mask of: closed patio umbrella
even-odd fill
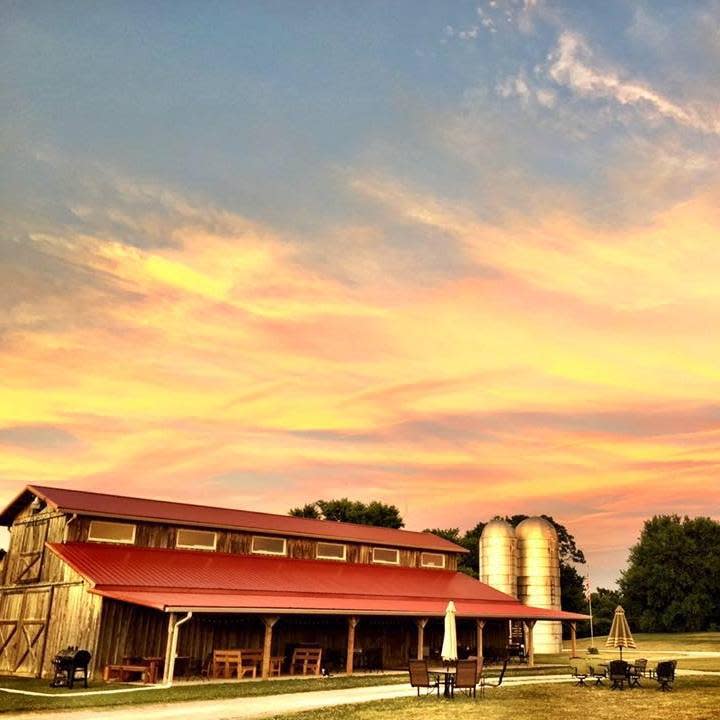
[[[449,601],[446,609],[444,623],[444,634],[441,655],[444,662],[452,662],[456,661],[458,657],[457,642],[456,619],[456,609],[453,601]]]
[[[636,644],[633,638],[622,606],[617,606],[610,631],[606,642],[606,646],[620,649],[620,657],[622,660],[622,652],[623,648],[636,648]]]

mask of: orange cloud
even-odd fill
[[[717,515],[720,412],[712,405],[720,393],[720,351],[713,330],[720,315],[717,194],[709,193],[672,208],[638,228],[596,229],[569,213],[550,212],[534,225],[513,217],[496,226],[477,219],[469,208],[452,207],[391,182],[356,181],[355,190],[379,203],[399,221],[440,232],[466,256],[468,267],[461,277],[449,273],[419,284],[410,277],[386,277],[381,236],[350,227],[372,259],[360,268],[342,268],[343,254],[330,254],[334,268],[317,263],[298,241],[238,216],[146,188],[121,187],[125,203],[140,202],[138,213],[105,209],[112,222],[103,231],[36,235],[32,242],[40,256],[74,276],[63,297],[44,292],[42,283],[11,316],[0,354],[4,381],[0,389],[0,489],[7,500],[24,482],[49,482],[201,500],[211,487],[216,500],[278,511],[322,495],[376,496],[399,505],[411,526],[467,525],[503,512],[551,512],[600,554],[606,532],[617,533],[621,545],[630,542],[644,516],[654,511],[701,507],[699,498]],[[112,234],[117,222],[144,239],[135,246]],[[162,219],[146,213],[152,202],[162,208]],[[77,209],[79,216],[102,215],[99,209]]]

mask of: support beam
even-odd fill
[[[533,631],[536,621],[534,620],[525,620],[523,622],[525,630],[526,640],[526,651],[528,659],[528,667],[534,667],[534,652]]]
[[[428,618],[416,618],[415,621],[417,628],[417,659],[423,660],[424,655],[424,630],[426,625],[428,621]]]
[[[352,616],[348,618],[348,635],[347,644],[346,667],[346,671],[347,675],[351,675],[353,672],[354,657],[355,641],[355,629],[358,622],[358,617]]]
[[[485,620],[480,619],[476,619],[476,655],[479,661],[483,659],[483,632],[485,624]]]
[[[262,618],[265,628],[262,664],[261,675],[263,679],[267,679],[270,674],[270,668],[272,645],[273,628],[279,618],[276,616],[265,616]]]
[[[576,636],[577,624],[574,620],[569,623],[570,628],[571,640],[571,657],[577,657],[577,647]]]

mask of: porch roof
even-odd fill
[[[92,585],[91,591],[103,596],[164,611],[191,610],[198,612],[253,612],[427,616],[442,616],[449,600],[454,600],[459,617],[504,618],[562,620],[583,620],[586,615],[526,606],[517,600],[459,572],[331,561],[254,556],[201,551],[152,548],[91,543],[54,544],[47,546]]]

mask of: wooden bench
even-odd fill
[[[270,658],[269,675],[272,676],[280,676],[282,672],[282,667],[285,659],[284,656],[273,656]]]
[[[236,649],[232,650],[214,650],[211,666],[211,676],[229,678],[236,676],[239,680],[249,674],[252,678],[256,678],[258,668],[262,661],[262,650],[248,649]]]
[[[319,675],[321,670],[321,666],[322,648],[296,648],[293,652],[292,660],[290,664],[290,674],[294,675],[298,669],[302,675],[310,674]]]
[[[126,663],[105,665],[103,672],[103,678],[105,682],[110,682],[116,680],[123,682],[128,681],[128,675],[132,673],[139,673],[143,682],[149,684],[155,684],[157,681],[157,675],[159,663],[153,660],[146,663]]]

